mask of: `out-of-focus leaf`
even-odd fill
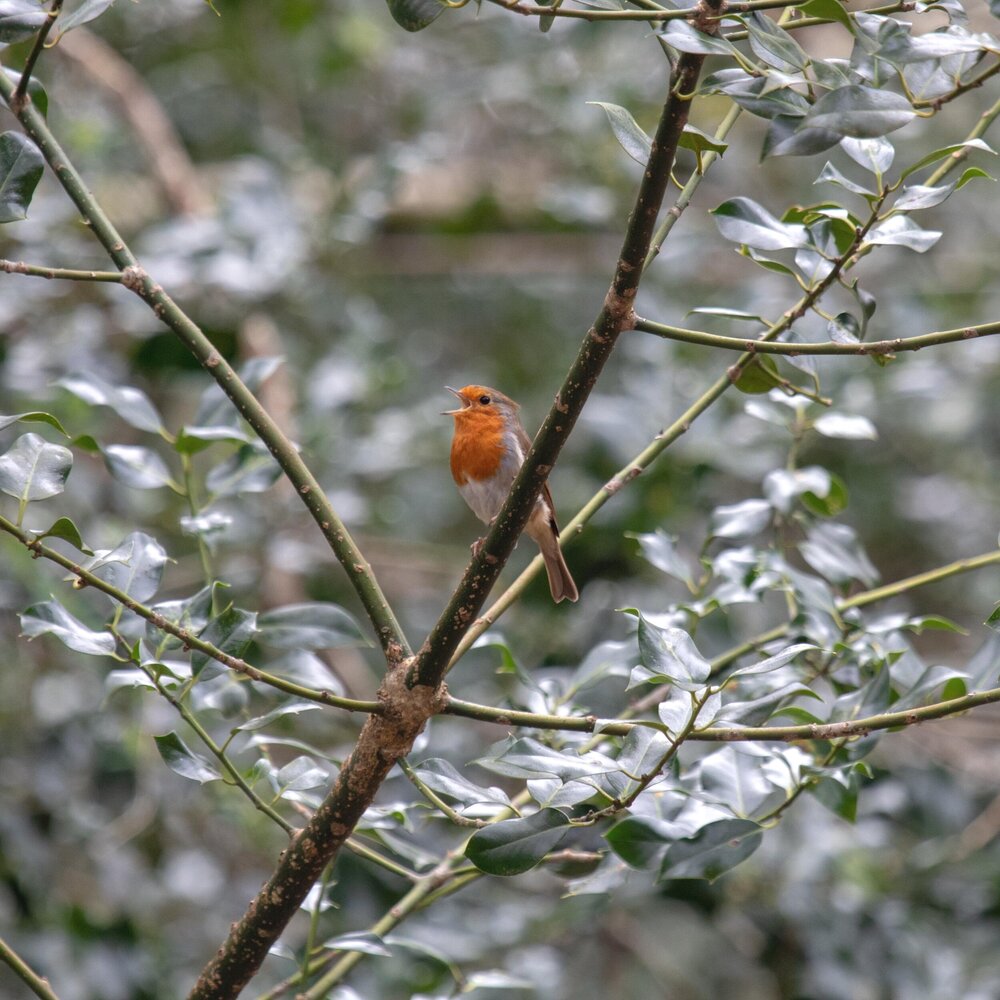
[[[213,600],[213,587],[207,586],[188,598],[158,603],[151,609],[167,621],[191,633],[196,635],[205,627],[211,616]],[[167,634],[158,629],[152,623],[146,622],[146,640],[155,648],[171,648],[181,644],[181,640]]]
[[[69,436],[62,424],[55,416],[44,411],[32,411],[11,415],[0,415],[0,431],[16,422],[20,421],[29,422],[43,422],[52,426],[65,436]]]
[[[88,628],[71,614],[55,599],[32,605],[20,614],[22,634],[30,639],[43,634],[51,634],[72,650],[89,655],[110,655],[115,652],[116,642],[113,636],[104,631],[94,631]]]
[[[616,104],[596,101],[588,103],[602,108],[605,112],[614,134],[622,148],[632,159],[641,164],[645,165],[649,158],[652,144],[652,140],[636,121],[628,110]]]
[[[32,0],[0,0],[0,44],[12,44],[27,39],[36,33],[48,19],[48,13]]]
[[[202,394],[191,426],[203,429],[215,427],[232,429],[242,427],[242,418],[233,403],[217,383],[213,382]],[[262,385],[282,364],[283,358],[279,356],[253,357],[237,371],[241,380],[251,391],[256,393]]]
[[[142,490],[149,490],[168,487],[181,494],[181,488],[174,482],[164,461],[156,452],[141,446],[110,445],[101,449],[108,469],[112,476],[129,487]]]
[[[210,471],[206,478],[206,486],[211,493],[218,497],[233,496],[244,493],[264,492],[271,487],[281,474],[281,468],[263,445],[255,443],[242,446],[233,456]]]
[[[386,0],[390,14],[397,24],[410,32],[417,32],[431,24],[446,8],[439,0]]]
[[[315,702],[307,701],[296,701],[283,704],[260,716],[255,717],[234,727],[231,732],[246,731],[253,731],[264,728],[277,719],[290,715],[298,715],[304,712],[318,710],[321,706]]]
[[[720,37],[709,35],[697,29],[685,20],[674,20],[669,22],[666,30],[660,33],[661,39],[678,51],[697,54],[731,56],[736,50],[734,44]]]
[[[739,374],[734,384],[739,391],[749,395],[758,395],[767,393],[779,385],[781,381],[776,364],[773,358],[765,355],[758,355],[747,364]]]
[[[48,95],[40,80],[34,74],[29,80],[27,92],[31,102],[44,117],[47,115],[48,105]],[[23,72],[19,68],[8,67],[1,69],[3,73],[17,85],[20,81]]]
[[[560,810],[544,809],[528,817],[497,822],[475,832],[466,846],[465,855],[476,867],[488,874],[507,876],[517,875],[534,868],[565,836],[570,821]]]
[[[693,584],[693,572],[676,548],[677,538],[658,529],[653,533],[633,535],[640,545],[644,558],[659,570],[689,584]]]
[[[356,619],[340,606],[325,602],[309,602],[276,608],[259,614],[257,621],[257,631],[262,642],[283,649],[324,649],[351,646],[371,646],[371,641],[365,637]]]
[[[325,785],[328,780],[328,772],[323,768],[318,766],[315,760],[311,756],[304,755],[296,758],[281,768],[275,777],[275,781],[282,793],[307,790]]]
[[[778,653],[752,664],[740,668],[732,672],[729,677],[758,675],[774,671],[790,662],[803,652],[818,649],[814,644],[800,643],[788,647]]]
[[[183,777],[203,783],[222,779],[222,774],[212,762],[190,750],[175,731],[153,738],[161,757],[170,769]]]
[[[752,537],[768,527],[771,521],[773,509],[770,503],[763,499],[749,499],[736,504],[717,507],[712,513],[709,530],[712,537],[735,539]]]
[[[333,951],[353,952],[381,957],[391,957],[392,951],[380,936],[370,931],[351,932],[329,939],[321,944],[322,948]]]
[[[479,758],[475,763],[491,771],[511,777],[531,779],[553,775],[564,781],[578,780],[618,771],[616,760],[595,751],[580,754],[575,749],[556,750],[529,738],[521,738],[502,745],[501,751]]]
[[[55,383],[92,405],[106,406],[112,409],[125,421],[138,429],[156,433],[164,432],[162,420],[149,397],[141,390],[131,386],[118,386],[111,384],[95,373],[79,372],[62,377]]]
[[[781,156],[807,156],[822,152],[834,146],[841,139],[841,133],[831,129],[814,127],[803,125],[803,117],[781,114],[773,118],[765,136],[761,152],[761,160]]]
[[[0,456],[0,491],[24,503],[46,499],[62,493],[73,464],[73,456],[69,449],[48,442],[40,436],[30,432],[19,437],[8,451]]]
[[[74,9],[61,13],[54,26],[52,35],[48,44],[55,45],[66,32],[95,19],[112,6],[115,0],[84,0],[81,4]]]
[[[823,414],[814,421],[813,426],[817,432],[827,437],[860,440],[876,440],[878,436],[876,428],[867,417],[830,412]]]
[[[878,581],[878,574],[862,547],[855,532],[847,525],[817,522],[809,528],[806,540],[799,545],[799,550],[806,562],[832,583],[844,585],[855,579],[871,587]]]
[[[28,208],[44,167],[44,160],[34,143],[21,133],[5,132],[0,135],[0,223],[8,223],[26,218]],[[3,31],[3,19],[0,11],[0,36]]]

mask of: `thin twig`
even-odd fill
[[[13,108],[23,107],[28,101],[27,93],[29,84],[34,67],[45,46],[46,39],[63,5],[63,0],[53,0],[52,6],[47,13],[47,17],[40,29],[27,59],[11,101]]]
[[[71,269],[28,264],[24,262],[18,262],[7,260],[0,260],[0,272],[39,277],[49,279],[58,279],[74,281],[83,281],[121,283],[122,277],[120,272]]]
[[[60,1000],[49,984],[47,979],[37,974],[4,940],[0,937],[0,961],[6,963],[19,978],[42,1000]]]

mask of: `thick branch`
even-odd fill
[[[28,135],[33,139],[63,187],[122,274],[122,283],[142,298],[206,368],[267,447],[293,485],[344,568],[373,625],[389,664],[397,663],[410,654],[408,643],[369,565],[295,447],[197,325],[183,311],[141,267],[52,134],[44,118],[30,102],[14,106],[14,83],[0,72],[0,93],[15,113]]]
[[[827,342],[776,342],[730,337],[676,327],[637,317],[633,328],[667,339],[736,351],[790,356],[809,355],[890,355],[904,351],[916,351],[927,347],[1000,334],[1000,321],[965,328],[929,333],[914,337],[868,342],[849,343]]]

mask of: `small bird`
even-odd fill
[[[488,525],[495,520],[530,447],[530,441],[518,417],[519,405],[496,389],[478,385],[469,385],[459,389],[445,387],[459,399],[461,407],[443,412],[454,417],[455,428],[450,457],[452,475],[463,498],[475,514]],[[559,533],[551,494],[547,482],[542,488],[526,526],[526,532],[539,546],[545,564],[552,596],[557,603],[565,599],[578,601],[578,591],[562,554],[558,541]]]

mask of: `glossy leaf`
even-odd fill
[[[256,631],[257,614],[234,607],[230,607],[211,620],[198,637],[233,657],[241,657],[252,640]],[[215,662],[208,654],[194,649],[191,660],[193,676],[198,676],[210,662]],[[226,669],[220,665],[219,670]]]
[[[170,769],[185,778],[203,783],[222,779],[222,774],[215,764],[195,753],[185,744],[176,732],[172,731],[166,734],[153,737],[161,757]]]
[[[648,161],[652,145],[652,141],[648,134],[641,128],[628,110],[616,104],[596,101],[588,103],[602,108],[605,112],[614,134],[622,148],[632,159],[643,165]]]
[[[153,606],[152,610],[166,620],[193,634],[197,635],[206,625],[211,617],[213,600],[213,587],[207,586],[188,598],[159,603]],[[146,637],[152,646],[162,649],[171,648],[181,645],[181,640],[159,630],[152,623],[146,622]]]
[[[55,416],[44,411],[31,411],[12,415],[0,415],[0,431],[18,421],[29,422],[43,422],[53,427],[65,436],[69,436],[62,424]]]
[[[774,21],[759,12],[755,11],[742,19],[747,28],[750,47],[756,56],[769,65],[782,70],[794,71],[803,69],[810,62],[809,58],[792,36]]]
[[[44,634],[51,634],[72,650],[89,655],[110,655],[115,652],[116,642],[113,636],[104,631],[94,631],[88,628],[65,609],[59,602],[53,600],[32,605],[20,614],[22,634],[29,638]]]
[[[832,130],[843,136],[858,138],[874,138],[899,129],[911,121],[917,115],[907,98],[889,91],[857,85],[851,85],[828,93],[819,99],[804,119],[803,127]]]
[[[725,202],[712,211],[721,234],[727,239],[761,250],[774,250],[808,246],[809,242],[807,230],[803,225],[782,223],[760,205],[749,198],[739,197]]]
[[[882,137],[867,139],[860,139],[849,136],[845,136],[840,142],[840,147],[859,165],[877,175],[882,175],[889,169],[894,159],[895,151],[891,143]]]
[[[799,643],[788,647],[775,654],[755,663],[740,668],[729,674],[729,678],[742,676],[743,677],[768,673],[772,672],[788,664],[802,653],[808,651],[815,650],[819,647],[809,643]]]
[[[846,10],[837,0],[808,0],[797,8],[804,14],[811,17],[816,17],[838,22],[853,34],[855,30],[854,25]]]
[[[846,525],[818,522],[809,527],[806,540],[799,545],[799,550],[806,562],[827,579],[836,584],[846,584],[855,580],[871,586],[877,582],[878,574],[859,542],[856,533]]]
[[[474,783],[464,776],[448,761],[438,758],[430,758],[414,768],[415,773],[432,791],[458,802],[465,806],[470,806],[486,804],[496,806],[509,806],[510,799],[501,789],[494,787],[485,788]]]
[[[972,139],[967,141],[942,147],[931,152],[922,157],[901,173],[900,180],[904,180],[921,169],[965,149],[978,149],[996,156],[996,152],[983,139]]]
[[[875,193],[862,185],[854,182],[828,161],[814,183],[828,182],[833,183],[852,193],[868,197],[875,197]],[[830,0],[838,7],[836,0]]]
[[[692,125],[685,124],[678,142],[679,147],[699,153],[712,151],[721,155],[728,149],[728,143],[718,140]]]
[[[257,630],[261,641],[269,645],[285,649],[326,649],[350,646],[363,646],[372,644],[363,633],[356,619],[340,606],[325,602],[308,602],[276,608],[260,614],[257,620]]]
[[[905,247],[919,253],[923,253],[931,249],[943,235],[940,231],[924,230],[911,220],[907,215],[893,215],[877,224],[870,230],[865,238],[866,244],[898,246]]]
[[[94,552],[86,546],[77,527],[71,519],[66,517],[60,517],[46,530],[36,535],[37,541],[46,538],[59,538],[68,542],[80,551],[91,556]]]
[[[55,383],[92,405],[106,406],[112,409],[125,421],[138,429],[158,433],[164,432],[162,421],[153,403],[143,391],[131,386],[115,386],[96,374],[87,372],[78,372],[63,377]]]
[[[24,503],[46,499],[62,493],[72,467],[73,457],[69,449],[46,441],[37,434],[27,433],[18,438],[7,452],[0,456],[0,491]]]
[[[841,133],[827,128],[818,128],[804,125],[802,117],[782,114],[773,118],[764,139],[761,152],[761,159],[780,156],[810,156],[824,151],[835,145],[841,139]]]
[[[253,718],[234,727],[233,732],[255,731],[264,728],[277,719],[290,715],[297,715],[310,711],[318,710],[322,707],[315,702],[307,701],[293,701],[281,705],[262,715]]]
[[[668,846],[684,834],[686,830],[677,823],[649,816],[628,816],[611,828],[605,836],[611,849],[630,866],[639,869],[648,868],[659,863]]]
[[[760,757],[743,753],[731,746],[725,746],[701,760],[698,773],[703,790],[738,817],[746,819],[756,815],[761,815],[781,804],[785,797],[784,790],[775,786],[767,777],[761,766]]]
[[[661,864],[660,878],[701,878],[711,882],[750,856],[760,845],[762,838],[761,828],[754,822],[743,819],[732,819],[708,824],[691,837],[677,841],[668,847]]]
[[[142,532],[135,531],[128,535],[115,549],[100,553],[84,566],[92,573],[114,587],[124,592],[137,601],[146,602],[159,588],[164,566],[168,560],[166,552],[156,539]]]
[[[736,50],[733,44],[718,36],[710,35],[700,31],[685,20],[673,20],[668,23],[667,29],[659,34],[663,41],[680,52],[709,55],[732,55]]]
[[[510,876],[520,874],[534,868],[551,851],[556,847],[566,834],[570,820],[561,812],[554,809],[543,809],[528,817],[497,822],[477,831],[470,839],[465,850],[465,856],[480,870],[493,875]]]
[[[698,690],[708,679],[711,669],[709,662],[701,655],[690,635],[680,628],[662,628],[652,624],[640,613],[638,629],[638,641],[641,667],[633,671],[630,687],[639,681],[655,680],[671,682],[687,691]]]
[[[42,175],[45,160],[34,144],[22,133],[7,132],[0,134],[0,224],[25,219],[35,189]],[[3,27],[2,13],[0,13],[0,35]]]

